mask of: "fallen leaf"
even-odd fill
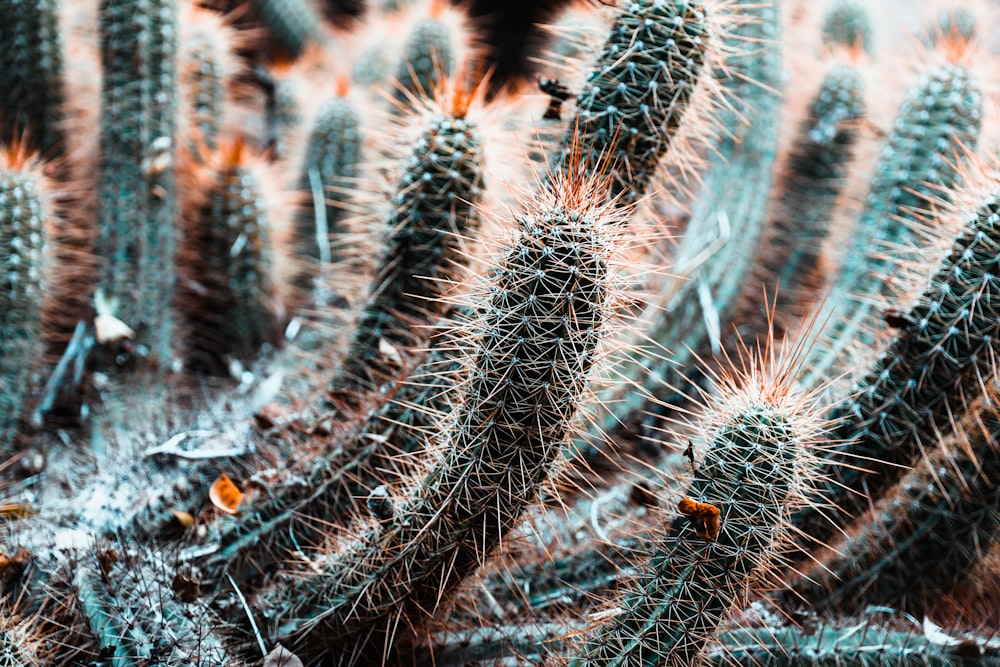
[[[211,501],[216,507],[225,512],[231,514],[236,514],[244,496],[244,494],[226,474],[222,473],[218,479],[212,485],[209,496]]]
[[[265,658],[264,667],[303,667],[302,661],[289,650],[278,644]]]

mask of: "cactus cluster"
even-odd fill
[[[540,90],[493,80],[472,31],[441,1],[373,3],[355,23],[328,27],[313,0],[255,0],[231,16],[190,0],[0,0],[0,665],[258,665],[962,665],[1000,665],[1000,376],[1000,156],[995,155],[985,26],[1000,19],[986,7],[930,2],[894,55],[886,51],[901,29],[873,21],[882,3],[733,0],[625,0],[573,10],[582,21],[537,59],[548,75]]]

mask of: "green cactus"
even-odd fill
[[[424,345],[428,328],[449,310],[448,302],[443,297],[449,281],[457,276],[455,268],[468,262],[462,255],[462,240],[475,234],[480,226],[477,205],[483,192],[482,143],[478,128],[464,113],[440,113],[430,119],[428,127],[415,144],[405,171],[396,189],[377,277],[359,318],[351,346],[330,384],[328,399],[334,407],[350,411],[362,400],[363,395],[399,378],[409,355]]]
[[[874,52],[874,42],[873,29],[870,16],[864,3],[859,0],[835,0],[825,17],[822,29],[822,40],[828,46],[838,46],[850,48],[858,48],[870,54]]]
[[[229,35],[219,16],[207,11],[192,11],[185,15],[186,20],[182,22],[180,65],[180,76],[182,115],[186,122],[183,130],[188,136],[189,150],[197,159],[217,149],[225,115],[226,88],[229,82],[228,62],[231,57]]]
[[[37,167],[24,155],[8,153],[0,156],[0,268],[0,337],[0,433],[0,461],[12,456],[14,442],[20,430],[20,420],[31,397],[31,387],[37,384],[33,377],[39,370],[43,352],[42,333],[41,301],[45,292],[45,276],[49,272],[47,252],[48,226],[53,223],[49,201],[51,187]]]
[[[777,42],[781,4],[740,1],[730,7],[739,22],[727,45],[739,54],[728,68],[716,75],[737,106],[722,113],[720,120],[728,132],[715,148],[717,155],[709,165],[686,232],[672,264],[679,278],[668,283],[652,315],[653,322],[646,336],[669,354],[631,362],[624,374],[645,390],[619,388],[613,398],[618,416],[602,419],[594,429],[617,436],[646,418],[640,412],[657,414],[662,403],[670,403],[681,382],[676,369],[693,369],[695,357],[719,349],[723,325],[732,317],[762,232],[772,168],[777,153],[781,80],[781,54]],[[706,312],[705,295],[710,296],[715,311]]]
[[[930,667],[972,667],[976,665],[995,665],[997,658],[989,652],[977,656],[978,648],[970,639],[967,653],[958,645],[951,645],[929,636],[922,631],[892,629],[865,622],[851,625],[824,625],[811,631],[795,628],[756,627],[727,630],[720,634],[719,645],[712,650],[704,664],[712,666],[777,667]]]
[[[469,384],[465,385],[454,417],[445,423],[439,461],[390,518],[369,528],[324,565],[324,577],[301,580],[282,604],[283,613],[278,630],[283,642],[310,657],[322,654],[354,663],[383,654],[386,636],[423,625],[452,595],[456,586],[493,555],[539,493],[566,442],[608,317],[610,241],[606,229],[608,211],[593,206],[600,193],[574,183],[533,205],[531,214],[519,218],[519,234],[493,273],[488,297],[475,320]]]
[[[176,203],[174,195],[174,167],[177,83],[176,78],[177,30],[176,6],[169,0],[144,0],[140,3],[103,0],[98,11],[103,74],[101,129],[101,160],[98,205],[101,218],[95,249],[102,262],[98,288],[116,300],[121,310],[113,314],[139,332],[139,339],[164,369],[171,360],[171,304],[173,295]]]
[[[857,124],[864,113],[863,84],[856,70],[841,64],[830,71],[810,105],[807,118],[789,152],[788,162],[781,180],[782,190],[776,202],[777,210],[766,230],[759,262],[743,298],[745,308],[759,308],[762,293],[777,299],[773,307],[776,312],[793,315],[799,304],[812,302],[823,282],[817,267],[823,243],[830,225],[857,139]],[[748,315],[736,320],[745,321],[753,319]]]
[[[196,219],[191,221],[185,253],[188,259],[191,286],[185,293],[183,301],[189,335],[189,363],[209,369],[225,368],[224,359],[228,354],[246,360],[275,333],[276,319],[273,289],[273,251],[271,247],[267,207],[261,192],[261,185],[252,170],[249,152],[243,143],[238,140],[219,151],[206,199]]]
[[[780,543],[786,536],[791,508],[801,490],[805,451],[815,439],[815,428],[801,422],[801,406],[773,401],[781,392],[758,392],[752,384],[745,397],[736,397],[730,412],[719,412],[717,426],[708,436],[712,443],[696,474],[685,501],[708,504],[715,512],[715,525],[680,505],[682,516],[675,519],[661,547],[645,565],[639,579],[628,586],[615,614],[593,631],[578,656],[569,662],[576,667],[627,665],[696,665],[722,620],[746,601],[754,587],[760,585],[764,572],[775,563]]]
[[[576,115],[570,122],[563,141],[559,170],[569,174],[580,161],[588,173],[610,173],[614,177],[609,196],[632,204],[646,191],[684,116],[704,64],[707,44],[709,38],[704,5],[700,0],[661,1],[657,0],[640,0],[629,3],[617,14],[608,38],[578,100]]]
[[[451,75],[454,65],[455,56],[452,44],[452,31],[446,24],[436,17],[426,17],[415,25],[406,43],[402,59],[397,68],[394,95],[394,110],[400,113],[411,108],[416,100],[423,100],[432,98],[439,82]]]
[[[325,265],[344,259],[338,238],[349,200],[348,193],[358,176],[362,149],[362,139],[359,114],[353,102],[345,96],[339,96],[325,103],[307,141],[307,151],[299,190],[307,194],[312,206],[304,207],[297,217],[297,238],[301,256],[311,258]]]
[[[807,57],[783,69],[777,52],[819,46],[821,13],[848,3],[690,0],[625,0],[619,8],[577,10],[614,26],[595,69],[561,73],[582,133],[564,135],[561,121],[529,126],[550,100],[517,87],[494,87],[473,134],[468,87],[452,108],[387,119],[399,125],[432,119],[437,144],[422,136],[409,164],[392,165],[388,153],[342,182],[302,167],[316,91],[332,91],[358,63],[352,47],[385,42],[386,25],[363,18],[332,31],[277,2],[270,29],[289,30],[288,48],[204,11],[176,12],[176,0],[62,2],[58,39],[0,17],[1,56],[21,67],[62,39],[64,105],[35,108],[34,89],[15,93],[12,152],[39,149],[37,128],[66,128],[42,154],[59,160],[0,169],[34,179],[52,252],[0,226],[0,300],[0,344],[0,602],[0,663],[43,665],[295,665],[408,663],[448,667],[503,664],[1000,665],[996,437],[997,317],[991,307],[1000,254],[998,176],[968,178],[962,161],[979,129],[979,93],[966,62],[994,89],[976,41],[934,36],[951,64],[931,65],[894,126],[869,202],[850,200],[865,174],[852,172],[835,211],[832,203],[852,140],[864,156],[878,140],[878,114],[854,126],[860,95],[857,77],[837,67],[813,107],[780,106],[781,87],[807,95],[820,78]],[[342,211],[321,201],[348,192],[357,220],[378,220],[372,200],[386,175],[407,172],[383,234],[391,248],[365,303],[295,296],[304,263],[330,259],[321,276],[332,289],[355,282],[359,247],[342,263],[316,243]],[[941,203],[986,200],[916,302],[899,300],[885,277],[900,257],[912,273],[935,270],[902,220],[924,222]],[[807,362],[769,374],[751,362],[742,394],[712,380],[741,337],[766,336],[758,296],[781,282],[768,314],[785,332],[803,328],[794,356]],[[479,207],[503,207],[532,166],[548,173],[506,253],[483,272]],[[811,353],[813,326],[800,311],[820,281],[834,284],[836,344]],[[819,411],[785,394],[794,385],[819,388],[830,431],[817,439],[825,460],[808,468],[793,451]],[[816,248],[824,221],[845,221],[851,208],[864,209],[862,231],[833,230],[856,247],[843,269]],[[884,64],[915,60],[895,22],[877,26]],[[843,383],[844,345],[862,346],[880,358]],[[871,48],[864,23],[846,23],[828,50]],[[682,240],[636,238],[653,225],[625,225],[636,202],[657,229],[670,224]],[[355,112],[367,131],[391,113],[352,90]],[[614,300],[611,265],[655,298]],[[310,215],[260,198],[291,180]],[[241,71],[228,49],[279,57],[272,70]],[[687,438],[715,437],[739,466],[719,453],[684,455]],[[478,202],[452,185],[481,189],[486,170],[509,182]],[[620,306],[635,319],[621,336],[607,336],[606,316]],[[309,156],[317,166],[354,150],[352,136]],[[13,206],[0,186],[0,220],[34,214],[32,199]],[[46,0],[0,1],[0,13],[51,9]],[[138,337],[111,343],[108,306]],[[692,465],[696,483],[678,518],[671,511]],[[799,475],[819,482],[787,527],[786,513],[801,503]],[[668,429],[663,409],[691,411],[686,426]],[[110,373],[110,366],[149,354],[135,374]],[[581,171],[609,181],[610,193],[580,184]],[[892,97],[897,69],[882,72],[879,95]],[[218,494],[220,470],[244,493]],[[590,372],[604,351],[625,362]],[[693,380],[705,401],[692,401],[679,390]],[[667,179],[649,179],[668,149]],[[567,451],[587,441],[585,460],[567,460]],[[649,277],[640,269],[653,263],[674,275]],[[477,270],[482,292],[457,279]],[[299,63],[280,60],[291,49],[308,53]],[[545,135],[525,150],[521,132]],[[787,569],[791,546],[808,548]],[[225,140],[238,125],[245,146]],[[100,48],[104,83],[93,75]]]
[[[839,555],[806,581],[799,582],[794,588],[811,610],[821,613],[836,609],[849,612],[866,604],[890,606],[919,615],[970,575],[976,564],[997,540],[1000,523],[1000,487],[995,483],[1000,471],[1000,453],[996,444],[1000,435],[1000,421],[995,406],[987,403],[968,421],[958,440],[944,443],[946,447],[934,451],[901,480],[896,493],[880,505],[874,519],[838,548]]]
[[[287,53],[294,58],[301,56],[311,45],[324,44],[323,22],[309,0],[251,0],[251,4],[266,27],[268,32]]]
[[[953,416],[964,406],[974,404],[983,391],[984,379],[995,374],[998,309],[991,285],[1000,269],[996,252],[1000,245],[998,222],[999,205],[995,194],[971,217],[916,304],[904,316],[897,336],[845,400],[838,403],[831,412],[833,446],[820,473],[826,481],[819,486],[813,505],[796,514],[795,524],[814,539],[825,540],[846,517],[829,509],[834,505],[848,515],[857,515],[867,509],[869,500],[880,497],[922,453],[930,449],[954,428]]]
[[[890,283],[894,259],[889,253],[898,254],[915,240],[914,226],[920,211],[927,208],[934,199],[947,201],[949,194],[944,187],[957,185],[956,165],[961,159],[963,147],[974,147],[978,136],[982,113],[982,97],[979,84],[968,69],[961,65],[948,63],[932,67],[909,92],[897,117],[894,128],[877,166],[864,211],[847,248],[842,268],[828,299],[832,315],[824,330],[825,345],[819,345],[803,382],[817,382],[839,363],[845,350],[871,348],[875,343],[875,334],[871,326],[879,297],[892,297]]]
[[[211,612],[198,602],[193,588],[184,588],[184,582],[153,562],[160,556],[151,552],[139,553],[119,544],[117,549],[109,545],[95,550],[93,562],[84,561],[78,564],[73,580],[82,613],[101,650],[101,655],[115,667],[137,667],[150,664],[177,666],[207,667],[231,663],[219,640],[210,628]],[[197,585],[188,577],[189,587]]]
[[[50,157],[62,151],[63,121],[63,43],[59,27],[56,0],[4,0],[0,5],[0,147],[24,140]]]

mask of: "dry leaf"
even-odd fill
[[[96,341],[101,345],[117,343],[125,339],[134,339],[136,333],[129,326],[119,319],[111,315],[106,314],[96,315],[94,320]]]
[[[379,340],[379,354],[388,361],[396,365],[401,366],[403,361],[402,357],[397,348],[381,337]]]
[[[278,644],[265,658],[264,667],[303,667],[302,661],[289,650]]]
[[[172,510],[172,513],[175,518],[183,527],[188,528],[194,525],[195,519],[189,512],[178,510]]]
[[[225,512],[231,514],[237,513],[239,506],[242,501],[244,494],[226,474],[222,473],[218,479],[214,482],[210,490],[210,500],[216,507]]]

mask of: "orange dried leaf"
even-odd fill
[[[226,474],[222,473],[218,479],[212,485],[209,496],[211,501],[216,507],[225,512],[231,514],[237,513],[239,505],[242,501],[244,494]]]

